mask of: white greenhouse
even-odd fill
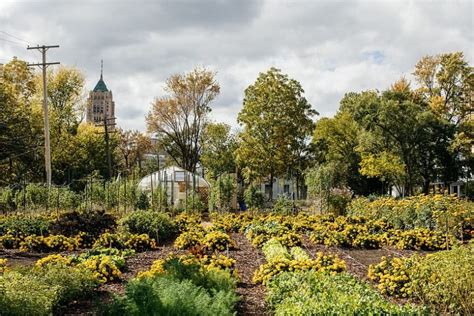
[[[161,190],[161,192],[166,192],[166,196],[168,197],[168,201],[171,205],[178,206],[186,200],[186,195],[191,196],[194,187],[196,192],[201,193],[206,193],[209,191],[210,185],[203,177],[176,166],[171,167],[168,167],[148,175],[141,179],[137,186],[144,192],[154,193]]]

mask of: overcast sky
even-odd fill
[[[148,112],[154,97],[163,95],[164,80],[174,73],[184,73],[198,66],[205,66],[217,72],[217,79],[221,86],[221,93],[212,106],[212,119],[237,126],[236,117],[241,108],[244,89],[255,80],[259,73],[275,66],[302,83],[307,99],[324,116],[331,116],[337,111],[341,97],[347,92],[368,89],[384,89],[402,76],[409,78],[415,64],[424,55],[463,50],[471,66],[474,60],[473,1],[450,0],[416,1],[252,1],[248,0],[150,1],[85,1],[17,1],[0,0],[0,63],[5,63],[14,56],[31,61],[39,61],[39,52],[25,50],[26,44],[59,44],[61,48],[52,50],[48,54],[49,60],[77,67],[85,73],[88,89],[92,89],[100,76],[100,60],[104,58],[104,78],[109,89],[113,91],[119,125],[124,128],[146,130],[144,115]]]

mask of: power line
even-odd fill
[[[6,35],[21,41],[27,43],[27,44],[31,44],[31,42],[25,40],[19,37],[13,35],[7,32],[0,30],[0,33],[2,33]]]
[[[3,41],[11,43],[22,46],[23,48],[24,46],[24,44],[20,43],[21,42],[13,41],[8,39],[0,38],[0,41]]]

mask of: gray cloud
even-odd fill
[[[464,51],[468,60],[473,62],[473,5],[471,1],[298,1],[226,1],[222,0],[202,1],[22,1],[0,2],[0,29],[33,43],[60,44],[61,48],[50,52],[50,58],[80,68],[87,75],[88,87],[92,88],[99,76],[100,58],[105,60],[105,79],[109,88],[113,90],[119,124],[126,128],[145,129],[144,117],[154,97],[162,95],[164,82],[170,74],[187,72],[196,66],[205,66],[216,71],[222,92],[214,104],[213,119],[236,125],[236,116],[241,107],[244,89],[255,80],[259,73],[274,65],[302,83],[308,99],[323,116],[333,116],[344,93],[364,89],[383,89],[403,75],[409,78],[415,64],[423,55],[454,51]],[[21,47],[26,43],[14,44],[0,40],[0,63],[15,55],[32,61],[39,57]],[[0,38],[19,41],[0,34]]]

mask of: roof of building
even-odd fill
[[[149,190],[160,183],[175,183],[175,185],[179,185],[179,182],[185,182],[186,176],[188,179],[188,183],[195,183],[197,187],[210,187],[210,183],[202,177],[196,174],[194,174],[179,167],[175,166],[171,166],[152,173],[142,178],[138,184],[138,187],[143,190]]]
[[[95,92],[108,92],[108,88],[103,80],[102,74],[94,89],[92,90]]]

